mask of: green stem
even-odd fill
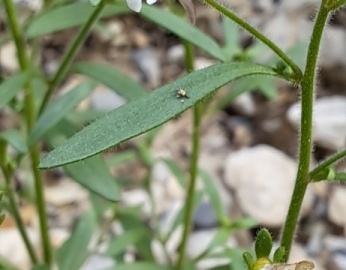
[[[341,173],[336,173],[335,178],[336,180],[341,181],[346,181],[346,173],[344,172],[339,172]]]
[[[43,184],[43,180],[40,171],[36,169],[39,163],[40,153],[38,147],[34,146],[30,151],[31,163],[31,168],[34,175],[36,199],[36,203],[38,210],[40,225],[42,245],[43,246],[44,260],[46,264],[51,265],[52,263],[52,254],[49,236],[47,217],[45,211],[45,206]],[[29,61],[26,53],[23,35],[22,34],[16,18],[17,18],[13,4],[11,0],[4,0],[8,21],[17,50],[19,63],[22,71],[27,71],[29,68]],[[25,90],[25,115],[28,135],[33,127],[36,117],[36,113],[33,93],[33,89],[29,83]]]
[[[328,18],[328,10],[324,7],[322,2],[316,20],[310,42],[306,62],[306,68],[301,85],[301,112],[301,132],[299,154],[298,170],[295,185],[288,212],[284,226],[281,241],[281,245],[286,249],[285,260],[287,262],[289,255],[302,203],[309,181],[309,172],[310,158],[312,146],[312,118],[314,98],[314,94],[316,70],[318,55],[323,31]]]
[[[298,82],[302,79],[302,72],[298,66],[273,42],[262,33],[242,19],[230,10],[226,8],[217,2],[213,0],[203,0],[203,1],[217,10],[224,15],[229,18],[241,27],[268,46],[274,53],[284,61],[287,65],[291,67],[295,75],[291,78]]]
[[[310,178],[312,179],[321,172],[328,167],[346,157],[346,149],[344,150],[339,152],[329,157],[324,161],[322,162],[315,168],[309,173]]]
[[[179,253],[176,270],[182,270],[184,265],[185,252],[189,234],[191,229],[192,217],[194,209],[195,193],[195,189],[197,180],[198,168],[198,160],[200,145],[200,126],[201,118],[200,109],[200,105],[198,102],[193,109],[194,115],[192,141],[192,152],[190,160],[190,179],[187,192],[186,205],[184,216],[184,227],[182,239],[180,246]],[[184,42],[185,48],[186,69],[189,71],[193,71],[193,48],[191,44]]]
[[[50,98],[50,97],[57,86],[61,81],[66,74],[77,52],[86,38],[95,22],[96,22],[107,3],[107,0],[102,0],[95,8],[88,20],[83,26],[68,50],[64,56],[62,61],[56,73],[50,83],[39,110],[39,115],[41,115],[46,107]]]
[[[6,183],[6,189],[8,193],[9,203],[11,208],[11,212],[13,216],[17,226],[25,245],[32,263],[34,264],[34,265],[38,263],[38,259],[31,243],[27,234],[25,226],[23,221],[20,215],[19,208],[16,200],[14,188],[11,180],[12,176],[11,177],[12,173],[4,166],[2,166],[2,170],[4,174]]]
[[[329,11],[333,11],[337,9],[346,4],[346,0],[339,0],[341,1],[336,1],[336,2],[330,5],[329,6],[327,3],[326,8],[328,8]]]

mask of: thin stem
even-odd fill
[[[335,178],[336,180],[341,181],[346,181],[346,173],[342,172],[338,173],[336,173]]]
[[[12,176],[11,177],[12,173],[4,166],[2,166],[2,170],[5,177],[7,194],[8,194],[9,202],[11,208],[11,212],[13,216],[17,226],[25,245],[29,255],[31,261],[34,265],[38,263],[38,259],[36,255],[35,251],[31,243],[27,233],[26,230],[25,225],[20,215],[19,209],[15,195],[15,193],[13,185],[11,180]]]
[[[56,73],[50,83],[39,110],[39,115],[41,115],[47,105],[51,95],[57,86],[61,81],[67,72],[69,68],[71,63],[75,57],[77,52],[86,38],[95,22],[96,22],[107,3],[107,0],[102,0],[95,8],[88,20],[83,26],[68,50],[64,56],[62,61]]]
[[[291,67],[295,75],[291,78],[298,82],[302,79],[302,72],[298,66],[273,42],[262,33],[242,19],[230,10],[226,8],[217,2],[213,0],[201,0],[208,4],[221,13],[236,23],[241,27],[268,46],[274,53],[284,61],[287,65]]]
[[[339,152],[329,157],[321,163],[309,173],[310,178],[312,179],[321,172],[328,167],[333,164],[341,160],[341,159],[346,157],[346,149],[344,150]]]
[[[44,191],[43,186],[43,180],[40,172],[37,168],[39,161],[39,150],[37,146],[35,146],[30,150],[31,164],[31,168],[34,175],[34,181],[36,197],[36,203],[38,210],[40,225],[42,245],[43,246],[44,260],[46,264],[51,265],[52,261],[52,254],[48,230],[48,223],[45,211]],[[11,0],[4,0],[6,10],[7,18],[16,47],[20,66],[22,71],[27,71],[29,68],[29,61],[25,49],[24,39],[19,26],[13,4]],[[35,105],[32,87],[28,84],[25,90],[25,115],[28,135],[35,124],[36,115]]]
[[[284,226],[282,235],[281,244],[286,250],[285,259],[287,262],[289,255],[302,203],[309,181],[309,172],[310,158],[312,146],[312,118],[314,98],[314,94],[316,70],[318,55],[323,31],[328,18],[328,10],[324,7],[322,2],[316,20],[310,42],[306,62],[306,68],[301,85],[301,94],[302,98],[301,105],[301,132],[299,154],[299,159],[297,176],[295,185],[288,212]]]
[[[194,115],[192,141],[192,152],[190,160],[190,179],[187,192],[186,205],[185,213],[184,218],[184,227],[182,239],[180,246],[179,252],[179,256],[176,269],[179,270],[183,269],[184,263],[185,253],[187,242],[191,227],[193,211],[194,211],[195,191],[196,184],[197,180],[198,168],[198,160],[200,145],[200,126],[201,118],[200,109],[200,105],[198,102],[193,109]],[[186,64],[186,68],[189,72],[193,70],[193,49],[192,45],[185,42],[185,48],[186,56],[185,54]]]

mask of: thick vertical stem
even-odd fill
[[[30,150],[31,164],[32,171],[34,175],[36,199],[36,205],[38,210],[42,243],[45,263],[51,266],[52,260],[52,255],[50,241],[49,237],[47,217],[45,211],[45,206],[43,184],[43,180],[40,172],[37,168],[39,161],[39,150],[37,146],[35,146]],[[24,39],[20,29],[15,11],[15,9],[11,0],[4,0],[8,21],[17,50],[19,63],[22,71],[26,71],[30,68],[28,58],[26,54]],[[28,135],[29,134],[35,122],[36,117],[36,113],[33,92],[31,85],[27,84],[25,91],[25,115]]]
[[[320,9],[316,19],[310,43],[306,60],[306,68],[301,85],[301,117],[300,138],[299,159],[297,177],[289,209],[284,226],[281,241],[281,246],[285,247],[286,253],[285,260],[287,261],[289,256],[301,207],[309,180],[309,172],[310,158],[312,146],[312,125],[313,107],[315,95],[314,94],[316,70],[318,55],[323,31],[328,18],[328,11],[324,6],[323,0]]]

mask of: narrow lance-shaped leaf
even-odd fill
[[[200,176],[203,183],[204,189],[209,198],[210,202],[214,208],[215,211],[218,219],[220,222],[224,216],[226,216],[220,197],[219,193],[217,189],[213,180],[212,180],[210,175],[205,171],[201,169],[199,171],[199,176]]]
[[[89,3],[85,2],[80,2],[62,6],[52,10],[50,10],[36,17],[30,22],[25,35],[29,38],[33,38],[37,37],[58,31],[81,25],[85,23],[88,19],[92,13],[95,7]],[[118,4],[116,5],[108,5],[102,13],[101,18],[122,14],[128,12],[129,10],[125,5]]]
[[[168,30],[176,35],[181,38],[200,48],[218,60],[223,61],[226,59],[220,46],[210,37],[202,32],[198,29],[187,22],[183,19],[171,13],[158,8],[152,6],[144,5],[142,8],[140,15],[153,22]]]
[[[171,83],[164,86],[141,98],[124,105],[119,108],[108,113],[103,117],[95,121],[75,135],[62,145],[51,152],[41,161],[40,168],[46,168],[55,167],[85,159],[118,144],[148,131],[170,120],[190,108],[196,103],[207,97],[219,88],[233,80],[248,75],[261,74],[276,75],[275,71],[271,68],[264,66],[247,63],[227,63],[216,65],[200,70],[191,73]],[[177,97],[177,90],[182,87],[187,93],[189,98],[181,97]]]
[[[104,84],[128,100],[133,100],[142,96],[146,94],[145,90],[140,84],[136,82],[132,79],[119,71],[108,65],[95,63],[85,62],[80,62],[72,66],[71,71],[83,74],[100,82]]]
[[[88,212],[82,216],[70,238],[61,246],[57,252],[57,263],[60,269],[78,270],[86,258],[88,254],[88,245],[91,239],[96,224],[92,212]]]
[[[118,201],[120,196],[118,187],[116,181],[112,176],[109,171],[108,167],[105,161],[98,155],[97,155],[83,161],[68,165],[65,168],[67,172],[72,178],[75,181],[90,191],[108,200],[113,201]],[[50,145],[60,145],[65,139],[76,131],[76,127],[70,122],[64,120],[49,132],[47,141],[48,141]]]
[[[33,145],[35,143],[49,130],[65,117],[68,113],[72,111],[75,106],[81,101],[88,96],[95,87],[95,83],[86,82],[79,85],[73,89],[68,93],[64,95],[57,100],[51,102],[47,109],[41,116],[36,123],[32,132],[29,138],[29,145]]]
[[[19,131],[15,130],[7,130],[5,131],[0,133],[0,141],[1,139],[6,141],[19,152],[22,153],[26,153],[28,150],[24,139],[23,136]]]
[[[0,84],[0,109],[6,106],[8,102],[9,102],[23,89],[24,85],[30,81],[35,75],[36,77],[35,70],[29,70],[29,71],[17,74],[9,78],[4,82]]]
[[[118,201],[120,197],[118,187],[114,178],[110,175],[109,170],[106,164],[99,155],[97,155],[80,162],[68,165],[65,168],[69,175],[77,182],[89,190],[108,200],[113,201]]]

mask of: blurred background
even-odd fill
[[[297,139],[300,117],[299,99],[302,94],[294,85],[277,79],[259,76],[239,80],[220,89],[206,104],[201,133],[202,146],[199,163],[201,170],[192,232],[188,240],[187,254],[194,263],[193,269],[220,269],[231,262],[242,267],[241,254],[244,250],[251,250],[256,232],[260,227],[268,227],[277,242],[280,236],[280,229],[284,222],[296,174]],[[180,214],[185,202],[184,180],[187,176],[191,148],[192,112],[188,111],[151,133],[136,138],[104,153],[103,157],[120,190],[121,200],[116,205],[98,197],[73,180],[73,173],[61,168],[45,171],[45,194],[52,244],[57,249],[62,246],[65,240],[84,223],[89,224],[90,212],[97,216],[98,223],[82,233],[80,245],[86,249],[76,269],[90,270],[111,268],[119,262],[148,261],[164,264],[176,258],[182,231]],[[186,74],[183,43],[179,38],[143,15],[132,12],[116,15],[105,16],[97,23],[80,50],[75,61],[85,61],[108,65],[140,84],[149,92]],[[311,167],[346,146],[346,10],[342,9],[333,15],[326,29],[319,62],[320,66],[317,85],[313,135],[315,143]],[[346,270],[346,186],[341,183],[319,182],[310,186],[303,205],[301,219],[291,257],[291,262],[308,259],[314,261],[318,270]],[[292,57],[303,68],[304,61],[318,1],[314,0],[223,0],[222,2],[266,34]],[[231,60],[275,65],[276,58],[265,47],[227,19],[221,17],[211,8],[195,0],[196,27],[223,45]],[[62,57],[79,28],[73,27],[46,34],[35,40],[28,38],[28,50],[36,50],[35,58],[44,74],[49,77],[55,73]],[[94,90],[67,118],[79,128],[101,115],[126,103],[126,99],[107,85],[99,83]],[[16,173],[16,190],[20,195],[21,213],[35,247],[40,250],[37,215],[32,203],[32,180],[28,170],[26,162]],[[0,228],[0,257],[21,269],[29,269],[29,258],[12,219],[9,214]],[[4,8],[0,0],[0,77],[4,81],[19,70],[15,46],[6,23]],[[42,11],[41,0],[17,0],[18,16],[28,29]],[[12,107],[0,109],[0,131],[16,128],[21,124]],[[86,80],[86,72],[77,71],[66,78],[54,93],[58,96]],[[218,62],[200,49],[195,49],[195,69],[205,68]],[[179,3],[161,1],[153,6],[168,11],[173,5],[180,15],[185,15]],[[52,2],[53,9],[79,2],[57,0]],[[43,140],[43,154],[53,148]],[[338,164],[338,170],[346,172],[346,162]]]

